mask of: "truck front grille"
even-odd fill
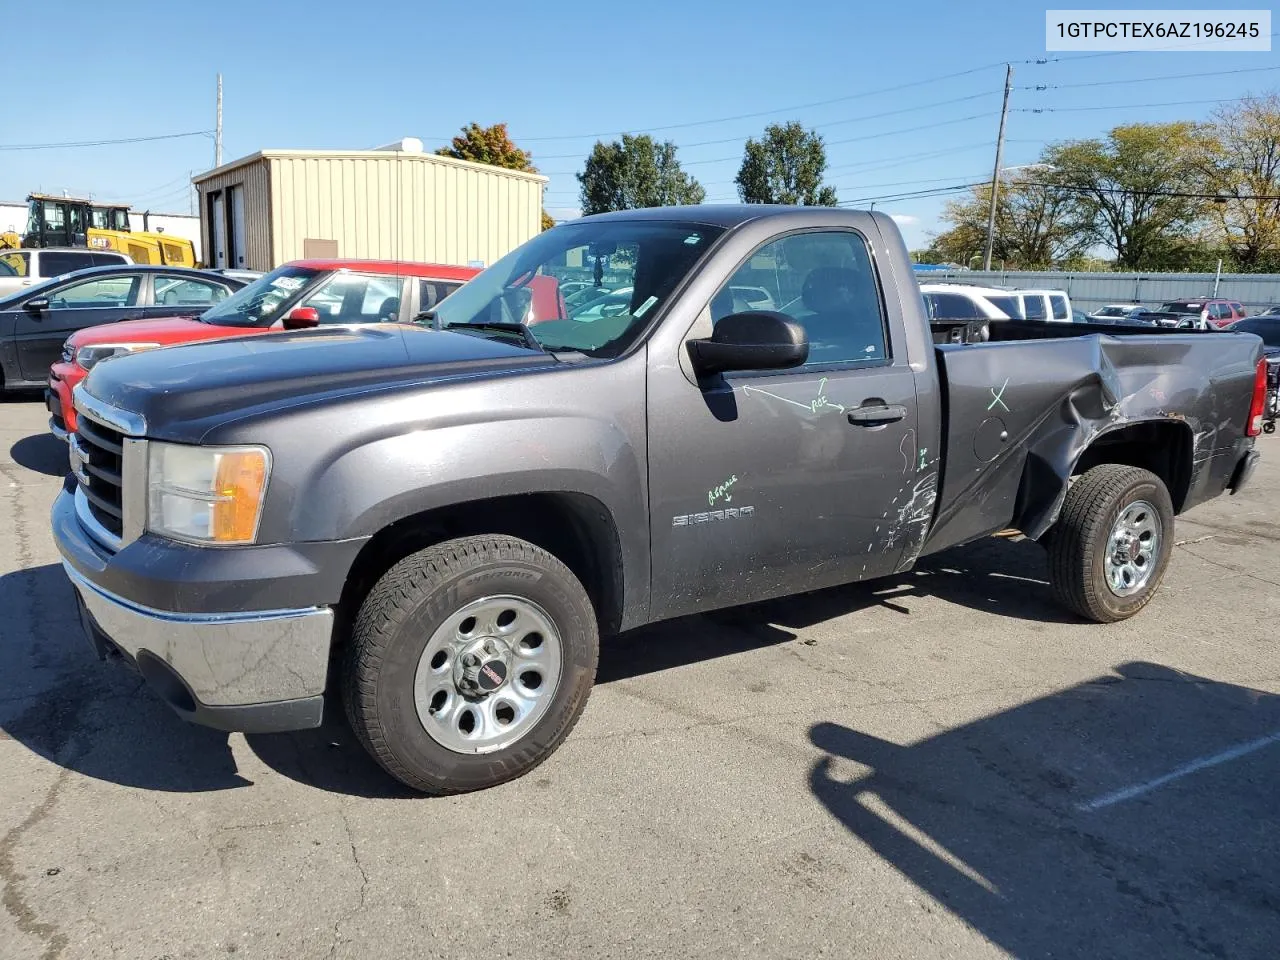
[[[119,537],[123,534],[123,464],[124,434],[82,415],[77,418],[76,440],[83,455],[82,468],[76,471],[77,480],[87,502],[89,512],[98,523],[114,536]]]

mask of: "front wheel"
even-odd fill
[[[357,614],[343,670],[344,701],[351,726],[367,750],[393,776],[413,788],[431,794],[458,793],[492,786],[523,775],[547,758],[567,736],[581,714],[594,681],[599,645],[595,614],[585,590],[567,567],[546,551],[510,536],[479,536],[454,540],[420,551],[396,564],[375,584]]]
[[[1049,534],[1048,547],[1051,586],[1058,601],[1081,616],[1097,622],[1115,622],[1135,615],[1151,600],[1160,583],[1172,552],[1174,517],[1171,499],[1163,481],[1148,470],[1116,464],[1103,464],[1089,470],[1070,484],[1059,518]]]

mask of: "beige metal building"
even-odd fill
[[[378,149],[357,151],[263,150],[194,177],[200,203],[203,244],[207,265],[265,271],[287,261],[309,257],[331,257],[405,260],[463,265],[490,264],[540,231],[543,191],[547,177],[425,153],[420,139],[408,138]]]

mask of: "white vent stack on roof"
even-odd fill
[[[424,152],[424,146],[423,142],[420,138],[412,137],[405,137],[391,143],[373,148],[378,151],[388,151],[420,154]]]

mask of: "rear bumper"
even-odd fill
[[[1227,487],[1231,494],[1237,493],[1245,487],[1251,478],[1261,454],[1256,449],[1249,449],[1241,455],[1228,482]]]

